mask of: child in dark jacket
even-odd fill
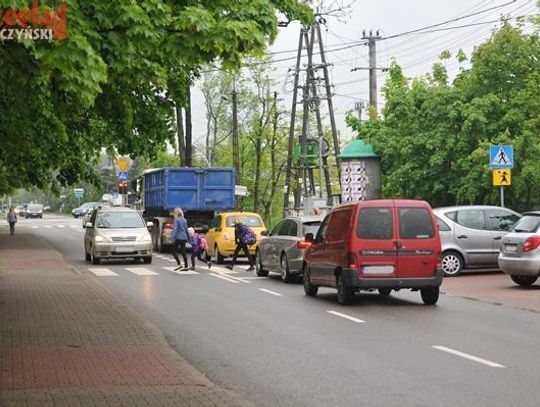
[[[211,262],[209,257],[206,252],[206,242],[205,238],[196,233],[192,227],[188,228],[189,241],[192,247],[191,262],[191,270],[195,270],[195,258],[203,262],[210,268],[211,266]]]

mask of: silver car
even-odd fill
[[[256,250],[256,272],[258,276],[267,276],[269,272],[273,272],[281,274],[281,279],[286,282],[290,282],[295,275],[300,275],[302,271],[302,267],[304,250],[304,236],[308,233],[316,234],[322,220],[321,216],[301,216],[297,217],[288,217],[279,222],[270,233],[264,231],[262,235],[267,236],[260,242]]]
[[[442,263],[444,274],[448,276],[457,276],[466,268],[482,267],[489,268],[496,268],[501,238],[506,235],[515,223],[520,219],[521,215],[507,208],[492,206],[456,206],[433,209],[439,225],[442,249]]]
[[[503,237],[498,260],[499,267],[517,284],[524,286],[530,286],[536,281],[540,274],[540,211],[524,213],[522,218],[517,222],[509,234]]]
[[[86,231],[84,239],[85,257],[87,261],[92,261],[93,264],[99,264],[101,259],[118,259],[133,258],[137,259],[142,258],[148,265],[152,260],[152,239],[147,227],[151,226],[145,222],[138,211],[124,207],[107,207],[94,210],[89,222],[85,225]]]

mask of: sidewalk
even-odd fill
[[[136,314],[134,310],[113,297],[97,283],[73,269],[63,261],[61,254],[33,235],[18,231],[15,236],[9,236],[9,229],[0,224],[0,407],[40,406],[245,406],[249,404],[233,393],[213,384],[170,347],[156,327]]]

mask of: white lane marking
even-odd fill
[[[118,276],[118,274],[114,272],[107,268],[89,268],[88,270],[93,273],[97,276]]]
[[[212,270],[216,271],[222,274],[236,274],[240,273],[238,271],[230,270],[226,268],[221,266],[217,266],[213,264],[212,265]]]
[[[65,225],[57,225],[58,228],[65,228]]]
[[[327,313],[343,318],[344,318],[357,323],[365,323],[366,321],[350,316],[336,311],[328,310]]]
[[[38,229],[38,226],[33,226],[30,228],[34,229]]]
[[[164,269],[176,274],[181,275],[194,275],[199,274],[199,272],[192,270],[185,270],[179,271],[181,270],[175,270],[176,266],[172,267],[161,267]]]
[[[241,282],[237,280],[232,277],[227,276],[222,274],[210,273],[211,276],[219,278],[229,282],[237,284]]]
[[[505,366],[485,359],[472,355],[452,349],[444,346],[436,345],[438,346],[432,346],[432,348],[458,356],[478,363],[483,364],[487,366],[499,368],[505,368]]]
[[[282,294],[269,290],[263,288],[259,288],[260,291],[276,296],[282,296]]]
[[[159,275],[159,274],[153,271],[143,267],[134,267],[132,268],[130,267],[125,269],[137,275]]]
[[[52,228],[52,226],[50,225],[46,225],[43,227],[48,228]]]
[[[268,279],[268,277],[261,277],[255,276],[253,277],[239,277],[240,279],[245,280],[255,280],[264,279]]]

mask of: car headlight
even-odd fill
[[[95,235],[95,239],[94,237],[95,242],[108,242],[111,240],[109,239],[108,238],[98,234],[99,235]]]
[[[147,233],[142,235],[137,239],[137,241],[142,242],[151,242],[152,240],[150,234]]]

